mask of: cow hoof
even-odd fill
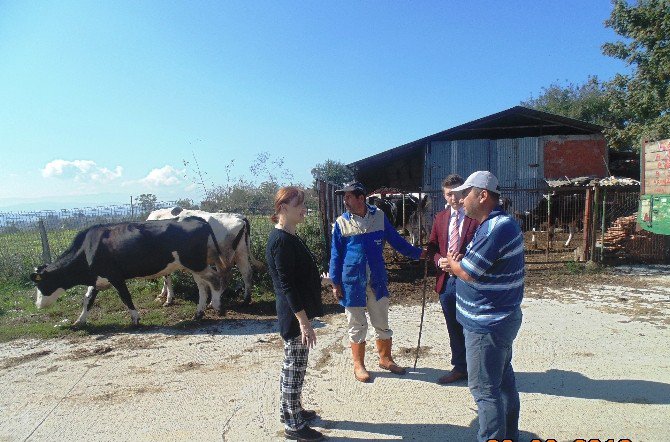
[[[250,296],[248,297],[243,299],[242,304],[246,306],[246,305],[250,305],[252,302],[252,300]]]
[[[162,305],[163,307],[167,307],[173,305],[173,301],[165,301]]]
[[[195,317],[194,315],[194,320],[198,321],[204,318],[204,312],[196,312]]]
[[[75,321],[72,325],[71,327],[74,329],[77,329],[82,328],[86,326],[86,322]]]
[[[163,298],[161,296],[157,296],[154,300],[154,302],[160,303],[161,301],[162,303]]]

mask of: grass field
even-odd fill
[[[51,307],[42,310],[35,307],[35,288],[28,278],[33,268],[41,262],[41,244],[38,233],[32,235],[21,233],[0,235],[0,246],[5,248],[0,257],[0,342],[20,338],[49,338],[128,330],[132,328],[129,314],[115,290],[111,289],[100,293],[90,314],[87,327],[75,329],[70,326],[81,313],[82,301],[86,288],[82,286],[71,288]],[[173,278],[176,292],[175,304],[166,308],[154,300],[162,287],[162,281],[131,280],[128,284],[134,302],[140,314],[142,327],[162,326],[185,327],[193,326],[197,299],[197,289],[190,275],[177,273]],[[252,294],[253,304],[249,307],[235,310],[232,315],[249,314],[272,314],[274,303],[271,281],[266,273],[255,272]],[[267,238],[273,225],[267,216],[254,215],[249,217],[251,225],[251,249],[254,256],[264,263]],[[319,263],[323,260],[324,248],[317,217],[309,215],[307,221],[299,226],[298,233],[305,241]],[[59,230],[48,235],[52,249],[61,252],[66,249],[78,230]],[[241,287],[242,282],[239,273],[235,269],[232,287]],[[204,320],[214,320],[219,317],[209,309]],[[235,306],[238,298],[228,301],[230,305]]]
[[[74,287],[61,296],[55,304],[44,309],[38,309],[35,305],[36,290],[31,283],[5,281],[0,283],[0,343],[20,338],[50,338],[136,330],[131,324],[130,316],[114,288],[99,293],[88,318],[87,325],[81,328],[71,327],[81,312],[83,299],[86,288],[82,286]],[[163,326],[178,327],[190,327],[200,324],[193,320],[197,302],[197,289],[190,275],[184,274],[173,275],[176,295],[173,306],[165,307],[155,300],[162,287],[162,280],[128,280],[128,286],[140,316],[140,328]],[[240,297],[226,298],[224,303],[229,309],[223,318],[209,308],[206,312],[205,321],[239,317],[241,312],[268,314],[273,314],[274,295],[270,288],[261,283],[256,283],[252,291],[253,304],[245,308],[239,305]]]

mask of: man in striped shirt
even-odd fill
[[[470,175],[464,184],[452,190],[463,192],[463,202],[466,215],[479,221],[480,225],[463,256],[452,252],[448,257],[448,263],[452,271],[458,278],[456,287],[457,319],[463,326],[464,330],[468,376],[468,385],[478,406],[479,429],[478,440],[484,442],[493,439],[501,440],[505,439],[518,440],[519,400],[512,363],[512,346],[521,325],[522,315],[520,307],[524,288],[524,248],[523,237],[518,223],[505,212],[500,205],[500,192],[497,178],[489,171],[477,171]]]

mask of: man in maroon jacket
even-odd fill
[[[451,191],[465,182],[458,174],[453,174],[446,177],[441,184],[447,204],[445,209],[436,214],[432,229],[428,247],[430,251],[435,251],[434,262],[438,270],[435,290],[440,296],[440,301],[447,325],[452,355],[451,363],[454,367],[451,372],[439,378],[437,383],[446,384],[467,378],[467,370],[465,344],[462,325],[456,321],[456,277],[450,271],[447,259],[447,254],[456,249],[460,254],[464,254],[467,245],[472,239],[479,224],[477,221],[466,216],[460,200],[460,194]]]

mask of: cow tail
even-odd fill
[[[201,220],[206,224],[209,231],[209,235],[210,235],[213,241],[221,267],[225,269],[227,265],[224,259],[214,232],[210,224],[204,220]]]
[[[245,242],[247,247],[248,255],[251,265],[257,270],[264,270],[265,268],[264,264],[256,259],[253,255],[251,250],[250,237],[250,224],[247,218],[244,218],[245,226]]]

